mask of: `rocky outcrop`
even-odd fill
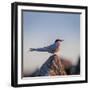
[[[42,76],[54,76],[67,75],[76,75],[80,74],[80,59],[79,57],[78,62],[76,66],[72,65],[72,63],[68,60],[64,58],[60,58],[56,55],[51,55],[53,56],[50,56],[48,60],[42,65],[40,69],[37,69],[31,76],[30,74],[31,77]]]
[[[61,75],[65,75],[69,74],[69,70],[72,65],[71,62],[68,61],[63,59],[64,58],[60,58],[56,55],[51,56],[45,63],[44,63],[40,69],[39,74],[39,76],[52,76]]]

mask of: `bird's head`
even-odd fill
[[[65,41],[61,39],[56,39],[55,42],[56,46],[59,47],[60,47],[62,41]]]

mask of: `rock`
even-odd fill
[[[68,61],[58,57],[57,55],[52,55],[42,66],[40,69],[39,74],[39,76],[50,76],[63,75],[67,75],[68,73],[67,74],[68,69],[72,66],[70,61]]]

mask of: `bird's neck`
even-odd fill
[[[53,53],[59,57],[60,57],[60,51]]]

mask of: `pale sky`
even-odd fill
[[[29,48],[38,48],[47,46],[54,43],[54,42],[57,38],[61,39],[65,39],[64,40],[61,45],[61,56],[69,59],[74,63],[76,62],[78,57],[79,57],[80,51],[80,14],[63,13],[53,13],[39,12],[23,11],[23,47],[24,45],[23,52],[23,57],[24,63],[23,67],[24,73],[28,75],[38,68],[48,59],[51,54],[43,52],[29,52]]]

